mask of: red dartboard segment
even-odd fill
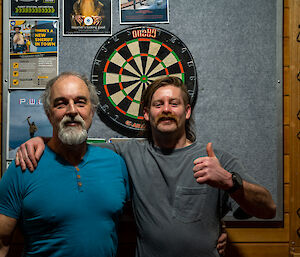
[[[123,47],[126,45],[126,41],[125,43],[119,46],[116,50],[117,51],[118,51]]]
[[[171,33],[161,28],[150,26],[139,26],[125,29],[117,33],[107,40],[100,48],[94,59],[92,70],[92,81],[97,88],[100,102],[100,106],[98,114],[106,120],[109,125],[120,133],[129,136],[136,136],[138,131],[142,129],[143,112],[140,108],[141,98],[142,93],[154,80],[164,76],[176,76],[182,79],[186,84],[193,103],[194,103],[197,93],[197,87],[196,70],[192,56],[182,41],[177,37]]]

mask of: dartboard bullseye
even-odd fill
[[[149,26],[143,26],[139,27],[131,27],[123,30],[115,34],[110,38],[101,46],[96,55],[93,62],[91,80],[97,88],[100,104],[98,115],[105,121],[107,121],[109,126],[120,133],[127,136],[137,136],[138,132],[143,129],[142,121],[143,119],[143,112],[140,107],[142,92],[155,80],[163,76],[176,76],[183,80],[187,87],[193,104],[197,95],[197,82],[195,65],[192,57],[188,49],[180,39],[166,30],[157,27]]]

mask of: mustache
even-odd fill
[[[157,123],[164,120],[173,120],[177,123],[178,123],[178,119],[177,116],[174,115],[170,113],[168,114],[160,114],[160,115],[156,117],[155,122],[156,123]]]
[[[85,124],[83,118],[79,115],[78,114],[74,117],[66,116],[64,116],[60,123],[63,127],[65,127],[67,123],[79,123],[84,130],[85,128]]]

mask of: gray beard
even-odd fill
[[[86,141],[87,137],[88,137],[88,133],[85,127],[85,125],[83,119],[78,115],[77,115],[74,120],[79,121],[81,124],[82,128],[80,129],[76,127],[68,127],[64,125],[66,121],[71,120],[73,120],[70,118],[65,116],[61,121],[59,124],[58,137],[61,141],[63,144],[70,145],[78,145]]]

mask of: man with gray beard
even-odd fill
[[[128,198],[129,190],[127,170],[125,163],[122,158],[111,150],[87,145],[86,140],[98,100],[95,88],[86,78],[76,73],[66,72],[49,81],[42,97],[45,111],[53,128],[53,135],[48,142],[36,172],[32,173],[27,169],[24,173],[12,163],[0,182],[0,256],[6,256],[11,236],[18,221],[21,226],[25,240],[24,256],[45,256],[102,257],[115,256],[117,249],[117,235],[116,226],[124,204]]]
[[[75,129],[72,127],[65,126],[69,123],[73,121],[71,117],[67,117],[65,116],[59,124],[59,128],[58,135],[59,138],[64,144],[69,145],[76,145],[80,144],[86,140],[88,134],[85,125],[84,120],[79,116],[74,117],[73,122],[77,122],[81,125],[82,129],[80,130]]]

